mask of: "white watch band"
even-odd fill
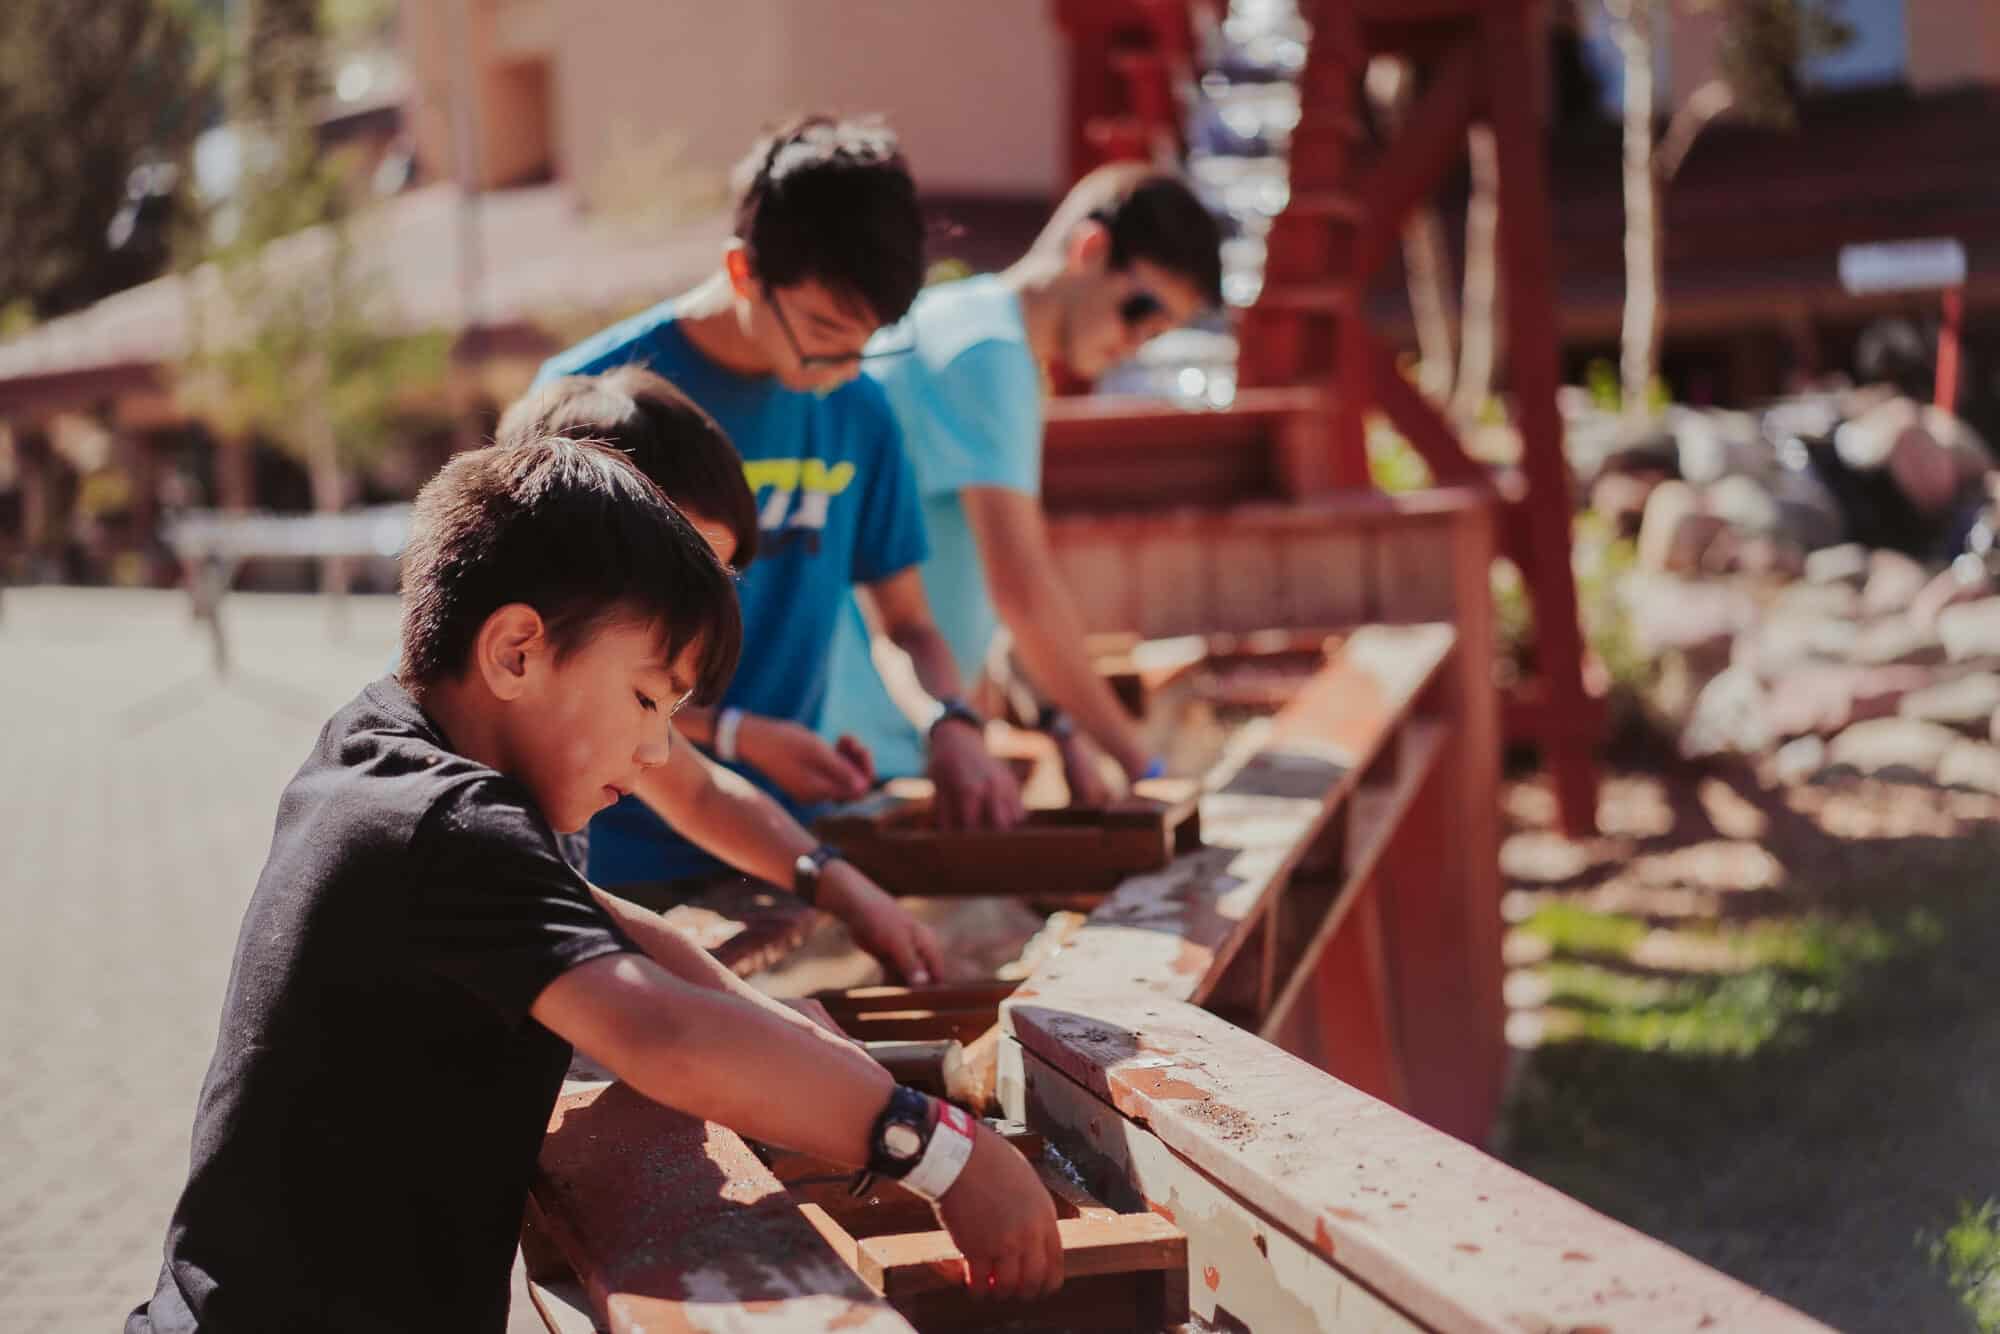
[[[714,749],[718,758],[726,762],[735,763],[738,759],[738,735],[744,719],[743,710],[731,707],[722,709],[717,715],[714,730]]]
[[[975,1140],[975,1125],[969,1113],[950,1103],[940,1103],[938,1120],[923,1157],[899,1182],[904,1188],[934,1204],[950,1189],[971,1157]]]

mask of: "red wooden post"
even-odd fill
[[[1495,4],[1486,15],[1492,95],[1488,107],[1496,137],[1499,162],[1500,239],[1516,416],[1523,442],[1522,469],[1530,485],[1526,500],[1533,539],[1525,574],[1533,594],[1541,672],[1547,681],[1550,725],[1540,739],[1554,781],[1563,831],[1579,837],[1596,829],[1596,794],[1588,707],[1582,679],[1582,645],[1571,556],[1572,499],[1556,393],[1558,388],[1550,221],[1542,140],[1541,93],[1534,36],[1539,30],[1540,4],[1527,4]]]
[[[1962,287],[1952,287],[1943,292],[1943,319],[1939,336],[1934,395],[1934,404],[1942,410],[1955,412],[1958,401],[1961,366],[1961,333],[1963,318],[1964,295]]]

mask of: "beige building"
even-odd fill
[[[435,177],[456,176],[453,97],[462,80],[473,81],[479,184],[491,187],[560,178],[591,205],[620,205],[634,188],[710,198],[762,125],[803,110],[882,114],[898,129],[919,179],[930,193],[1041,196],[1059,188],[1065,137],[1064,59],[1048,3],[1035,0],[426,0],[402,5],[404,45],[415,87],[407,109],[424,169]]]

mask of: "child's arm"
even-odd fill
[[[673,745],[666,763],[643,774],[636,792],[678,831],[714,856],[757,879],[790,889],[797,859],[817,847],[817,841],[773,799],[735,773],[709,761],[690,744]],[[851,864],[837,859],[822,870],[816,905],[847,924],[861,946],[919,986],[942,974],[942,951],[933,933]]]
[[[852,738],[843,738],[840,745],[829,744],[809,728],[778,718],[743,712],[736,731],[736,755],[797,802],[808,805],[832,801],[852,801],[864,795],[875,782],[871,758]],[[713,750],[719,715],[716,710],[690,705],[681,709],[674,719],[678,733]]]
[[[791,1017],[702,985],[694,985],[641,955],[618,953],[599,957],[565,972],[541,991],[530,1011],[533,1018],[650,1098],[755,1138],[856,1166],[868,1161],[872,1126],[888,1102],[893,1084],[888,1072],[857,1049]],[[1061,1282],[1061,1249],[1052,1206],[1033,1169],[1007,1141],[980,1125],[969,1162],[938,1204],[940,1218],[968,1259],[969,1281],[978,1295],[1029,1296],[1050,1292]]]
[[[592,895],[603,909],[648,958],[686,983],[734,995],[791,1022],[805,1022],[836,1032],[829,1015],[823,1025],[814,1017],[826,1013],[817,1003],[790,1003],[778,1001],[753,988],[656,913],[624,900],[593,886]]]

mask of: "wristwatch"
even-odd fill
[[[1036,728],[1059,743],[1069,741],[1075,734],[1075,726],[1073,720],[1061,709],[1051,705],[1042,708],[1036,722]]]
[[[971,1158],[977,1131],[972,1116],[960,1107],[938,1101],[898,1084],[870,1133],[868,1166],[854,1178],[849,1190],[856,1196],[865,1195],[877,1175],[899,1181],[905,1189],[934,1204],[949,1190]]]
[[[810,906],[816,906],[823,870],[828,863],[841,859],[843,855],[839,849],[831,844],[822,843],[810,851],[799,855],[794,862],[793,888],[798,897]]]
[[[975,732],[983,734],[986,720],[962,698],[951,696],[938,700],[939,709],[927,732],[934,733],[938,727],[948,721],[958,721],[970,725]]]

